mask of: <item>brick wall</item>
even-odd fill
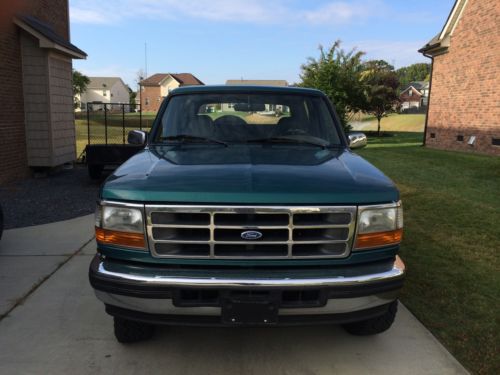
[[[24,107],[20,42],[20,31],[12,22],[13,15],[19,12],[33,15],[41,20],[51,24],[60,35],[69,37],[68,10],[68,0],[39,0],[37,1],[27,1],[5,2],[0,7],[0,19],[1,23],[0,38],[0,80],[2,89],[0,91],[0,104],[2,109],[0,113],[0,184],[5,182],[23,177],[28,174],[24,120]]]
[[[158,111],[162,101],[161,96],[161,86],[143,86],[141,89],[141,96],[140,98],[142,111],[147,112],[156,112]]]
[[[500,146],[492,146],[492,138],[500,138],[500,105],[497,92],[500,82],[500,24],[497,20],[500,16],[500,0],[469,0],[451,38],[448,52],[442,55],[435,56],[434,60],[427,129],[426,143],[428,147],[485,153],[496,155],[500,155]],[[477,136],[474,146],[467,145],[471,136]],[[456,139],[463,136],[462,141]]]
[[[2,109],[0,113],[0,183],[26,176],[28,172],[25,137],[24,118],[24,111],[22,85],[21,55],[19,39],[19,32],[13,24],[10,24],[1,30],[0,36],[0,80],[2,89],[0,91],[0,104]]]

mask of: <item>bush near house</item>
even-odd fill
[[[500,268],[498,252],[500,248],[500,201],[497,196],[500,183],[500,158],[457,152],[435,150],[421,147],[423,133],[395,133],[369,139],[369,147],[357,152],[385,172],[400,188],[405,210],[405,231],[401,254],[408,267],[408,275],[401,300],[471,372],[479,374],[500,374],[499,344],[500,320]]]

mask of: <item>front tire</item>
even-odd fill
[[[383,315],[373,318],[357,322],[349,323],[343,325],[343,328],[349,333],[353,335],[362,336],[378,334],[383,332],[389,329],[392,325],[394,321],[397,312],[398,300],[395,300],[388,305],[388,310]]]
[[[131,343],[135,342],[142,341],[149,339],[153,336],[154,332],[154,326],[149,324],[128,320],[122,318],[114,317],[114,333],[116,338],[118,342],[123,343]]]

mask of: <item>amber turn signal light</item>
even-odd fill
[[[101,244],[112,245],[124,246],[138,248],[145,248],[145,239],[143,233],[134,233],[117,231],[104,229],[96,227],[95,229],[96,235],[96,241]]]
[[[401,242],[403,233],[403,228],[391,231],[390,231],[361,234],[358,234],[355,245],[355,249],[359,249],[379,247],[390,245],[397,244]]]

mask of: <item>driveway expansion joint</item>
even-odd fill
[[[5,318],[16,308],[24,303],[29,297],[35,291],[49,279],[63,266],[76,256],[90,243],[94,240],[95,236],[93,236],[82,245],[74,252],[70,254],[66,255],[57,255],[60,256],[68,256],[65,260],[59,263],[54,270],[47,275],[41,278],[36,282],[35,282],[30,290],[22,296],[17,299],[13,306],[9,308],[6,312],[0,315],[0,322]],[[36,255],[39,256],[55,256],[53,255]],[[11,255],[1,255],[4,256],[15,256]],[[26,255],[17,255],[21,257]]]

